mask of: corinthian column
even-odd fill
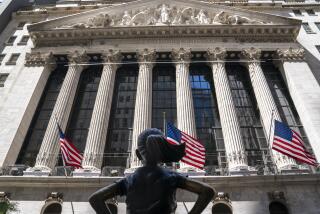
[[[220,117],[226,152],[228,159],[228,166],[230,174],[236,174],[242,172],[243,169],[248,169],[247,159],[244,146],[243,140],[241,134],[240,126],[230,87],[229,82],[225,68],[224,60],[226,55],[226,51],[220,48],[216,48],[213,50],[208,50],[207,55],[209,61],[212,67],[213,77]]]
[[[175,61],[176,69],[176,82],[177,116],[177,125],[180,130],[185,132],[195,138],[197,137],[196,132],[195,116],[194,111],[193,101],[191,88],[189,80],[189,64],[191,56],[190,50],[186,50],[181,48],[181,49],[172,51],[172,56]]]
[[[131,168],[135,168],[140,166],[140,162],[137,157],[135,151],[137,147],[137,142],[139,134],[147,128],[151,128],[152,110],[152,73],[153,63],[155,59],[156,53],[154,50],[145,49],[141,51],[138,51],[137,56],[139,64],[139,69],[137,90],[136,95],[135,108],[133,130],[132,138],[131,157]]]
[[[111,50],[105,53],[102,53],[102,57],[105,64],[103,68],[102,74],[96,98],[91,120],[87,139],[86,146],[84,153],[84,158],[82,162],[83,169],[79,169],[74,172],[74,175],[80,176],[82,175],[99,176],[101,173],[101,167],[103,158],[103,154],[107,135],[108,126],[113,94],[116,71],[118,67],[118,63],[122,58],[122,54],[118,51],[113,51]]]
[[[273,121],[271,123],[272,113],[273,111],[273,120],[276,120],[281,121],[281,118],[275,102],[273,98],[272,94],[262,70],[260,63],[261,49],[251,48],[250,49],[246,49],[242,51],[243,56],[248,60],[248,67],[250,78],[253,88],[257,102],[259,108],[263,126],[265,131],[266,135],[270,137],[269,145],[272,146],[274,125]],[[296,165],[294,160],[272,149],[272,154],[276,165],[279,170],[291,169],[292,167]]]
[[[60,145],[58,141],[59,137],[58,129],[57,127],[57,121],[63,131],[65,130],[71,110],[80,76],[82,69],[83,71],[84,66],[78,64],[83,63],[88,61],[88,58],[86,54],[81,54],[77,51],[68,56],[69,64],[69,68],[66,75],[61,88],[51,116],[43,139],[40,150],[37,156],[36,163],[32,171],[41,171],[40,175],[49,175],[54,167],[56,163],[60,148]]]
[[[172,57],[175,62],[176,68],[176,90],[177,112],[177,125],[180,130],[190,135],[195,138],[197,138],[196,131],[195,117],[192,93],[189,78],[189,66],[191,55],[190,50],[186,50],[182,48],[178,50],[172,50]],[[182,173],[190,171],[196,171],[195,168],[183,163],[180,163],[180,168]],[[203,172],[200,173],[203,174]]]

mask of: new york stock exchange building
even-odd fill
[[[132,172],[141,165],[135,154],[138,135],[147,128],[158,128],[165,132],[165,123],[172,122],[181,130],[200,140],[206,149],[206,161],[204,169],[200,170],[185,164],[169,164],[165,166],[203,182],[207,183],[219,192],[203,213],[239,214],[320,214],[320,182],[319,170],[290,158],[272,149],[274,126],[274,119],[284,122],[301,135],[308,150],[320,161],[320,3],[316,1],[252,1],[138,0],[134,1],[63,1],[21,8],[12,14],[11,19],[0,35],[0,168],[0,203],[11,201],[17,210],[10,213],[65,213],[87,214],[94,213],[88,202],[88,196],[98,189],[107,185]],[[61,157],[57,123],[83,155],[82,169],[66,168],[66,176]],[[178,190],[177,195],[178,207],[176,213],[188,213],[196,199],[196,195]],[[126,207],[123,197],[117,197],[118,213],[125,213]]]

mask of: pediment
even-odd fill
[[[54,32],[55,37],[60,37],[62,32],[67,33],[67,37],[81,31],[81,35],[85,35],[84,32],[95,32],[91,36],[105,37],[108,38],[108,36],[117,38],[135,36],[145,36],[168,35],[167,32],[172,36],[182,35],[181,34],[193,36],[193,35],[214,36],[226,36],[226,34],[260,34],[265,35],[269,33],[287,35],[295,38],[300,28],[300,21],[288,18],[246,10],[238,8],[191,0],[140,0],[115,6],[105,7],[89,11],[67,16],[30,25],[28,29],[33,36],[33,40],[40,40],[45,37],[50,37],[50,32]],[[39,32],[48,34],[42,36],[38,34]],[[251,29],[256,29],[257,31]]]

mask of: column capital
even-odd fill
[[[191,50],[189,49],[179,48],[181,49],[173,49],[172,52],[172,57],[175,61],[182,62],[189,62],[191,58]]]
[[[305,50],[302,48],[294,48],[290,47],[289,49],[277,49],[277,54],[279,58],[283,61],[304,61],[305,59]]]
[[[47,53],[34,52],[32,53],[27,53],[25,59],[25,66],[30,67],[34,66],[35,67],[48,65],[54,67],[56,66],[55,58],[54,57],[52,53],[53,52]]]
[[[146,49],[141,50],[137,50],[137,58],[139,63],[152,62],[154,62],[156,58],[156,52],[155,50],[151,50],[146,48]]]
[[[251,60],[260,60],[261,54],[261,49],[256,48],[252,47],[251,48],[243,49],[241,53],[246,59]]]
[[[89,60],[89,58],[86,52],[87,51],[82,52],[76,51],[72,52],[69,52],[69,55],[68,53],[67,57],[69,61],[69,64],[78,64],[87,63]]]
[[[206,53],[205,55],[208,60],[211,61],[224,61],[227,54],[226,49],[224,48],[217,47],[213,49],[209,48]],[[211,63],[213,62],[209,62]]]
[[[122,59],[123,57],[120,51],[119,50],[115,50],[111,49],[107,51],[103,51],[101,55],[101,57],[104,63],[119,63]],[[113,69],[117,69],[119,65],[120,64],[108,64],[111,65]]]
[[[102,60],[105,62],[109,62],[112,63],[110,62],[116,63],[122,60],[123,57],[120,51],[119,50],[115,50],[111,49],[107,51],[103,51],[101,55]]]

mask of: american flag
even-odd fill
[[[170,143],[178,145],[179,144],[184,143],[186,144],[185,153],[186,153],[184,157],[183,157],[181,161],[187,164],[200,169],[203,169],[205,162],[205,149],[203,145],[196,139],[185,133],[176,128],[172,123],[167,123],[167,141]]]
[[[318,166],[318,162],[317,164],[315,157],[310,153],[308,151],[304,145],[304,143],[300,135],[295,131],[291,129],[285,124],[279,121],[275,120],[274,138],[272,148],[273,149],[292,158],[304,163],[315,166]]]
[[[74,146],[70,140],[66,139],[65,134],[64,134],[59,126],[58,124],[58,126],[60,137],[60,141],[59,139],[62,156],[64,166],[72,166],[76,168],[82,168],[81,163],[83,158],[78,149]]]

